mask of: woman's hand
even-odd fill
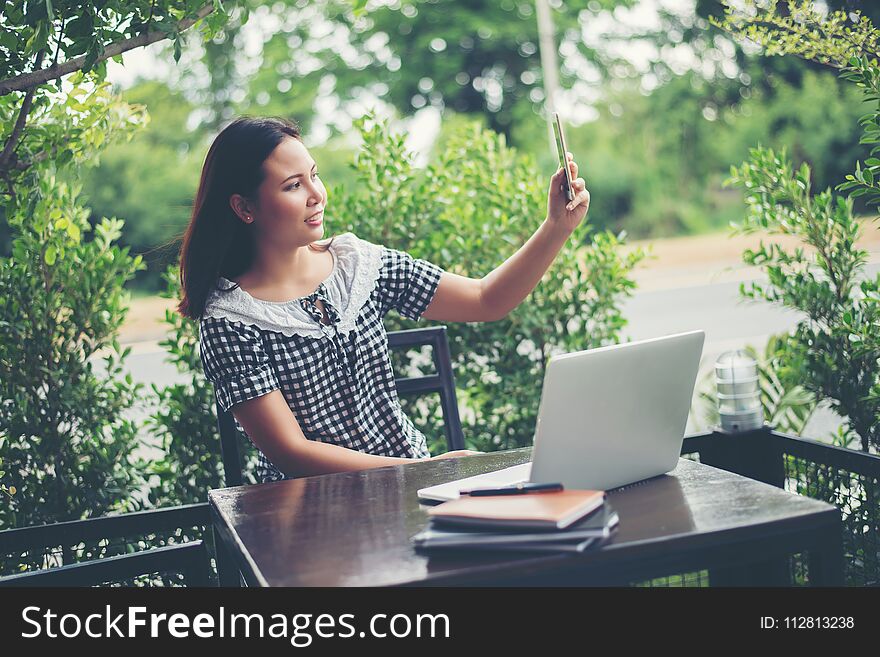
[[[470,456],[480,454],[484,452],[464,449],[466,450],[457,450],[444,453],[437,456],[432,457],[428,460],[438,460],[442,459],[455,458],[465,456]]]
[[[548,221],[553,224],[565,229],[569,232],[573,232],[581,222],[588,212],[590,201],[590,192],[586,189],[584,178],[577,178],[578,168],[570,152],[566,152],[566,158],[571,173],[572,187],[575,197],[573,201],[567,201],[565,193],[562,188],[566,184],[565,173],[561,166],[551,179],[548,195]]]

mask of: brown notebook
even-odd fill
[[[464,497],[441,504],[427,511],[434,522],[451,525],[540,529],[563,529],[576,522],[602,506],[605,495],[604,491],[584,490],[562,490],[557,492],[477,497]]]

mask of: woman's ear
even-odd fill
[[[250,224],[254,222],[254,215],[251,203],[246,198],[239,194],[234,194],[230,197],[229,202],[230,206],[237,216],[245,223]]]

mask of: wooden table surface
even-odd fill
[[[458,552],[440,555],[417,552],[409,539],[428,525],[427,506],[417,500],[417,489],[529,461],[530,448],[445,460],[416,462],[399,466],[210,491],[209,496],[215,529],[249,586],[342,586],[532,584],[554,585],[627,582],[634,578],[705,568],[729,568],[804,549],[813,550],[817,558],[816,583],[840,583],[840,515],[831,505],[683,458],[672,473],[609,492],[608,498],[618,512],[621,522],[612,540],[599,549],[577,555],[529,555],[521,553]]]

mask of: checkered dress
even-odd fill
[[[280,389],[307,438],[373,454],[415,458],[429,456],[425,438],[400,408],[389,357],[386,333],[381,319],[392,309],[407,318],[418,319],[429,305],[437,289],[442,269],[426,261],[414,258],[407,253],[375,245],[348,233],[336,237],[330,247],[334,262],[332,273],[311,295],[286,302],[260,301],[221,276],[200,321],[200,354],[206,377],[214,384],[216,399],[224,411],[241,402]],[[284,475],[260,451],[256,478],[264,482],[282,479]],[[315,301],[321,299],[331,324],[325,326]]]

